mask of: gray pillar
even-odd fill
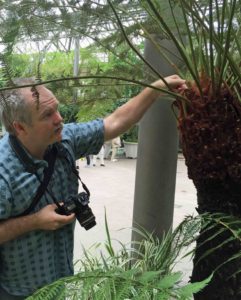
[[[134,200],[133,223],[133,227],[140,225],[150,232],[154,232],[157,237],[161,238],[166,231],[172,228],[174,204],[176,173],[178,145],[178,140],[177,125],[175,117],[171,107],[172,102],[168,100],[168,96],[163,96],[150,108],[141,121],[139,127],[138,152],[136,171],[135,193]],[[164,77],[175,73],[175,71],[166,60],[162,58],[153,45],[148,41],[146,41],[145,50],[145,57]],[[177,53],[177,52],[171,41],[162,40],[161,43]],[[133,230],[132,237],[132,241],[137,241],[141,238]],[[176,58],[172,57],[173,63],[178,63]]]

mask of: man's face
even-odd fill
[[[58,110],[58,102],[54,95],[49,90],[42,86],[38,87],[39,97],[39,104],[37,104],[37,99],[32,97],[32,92],[29,90],[22,91],[27,100],[28,98],[29,107],[32,121],[31,125],[25,125],[25,130],[29,141],[31,140],[35,145],[39,145],[43,147],[47,146],[56,142],[61,141],[62,137],[62,131],[63,123],[62,125],[63,120]]]

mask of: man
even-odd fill
[[[63,120],[58,111],[58,102],[52,92],[42,85],[33,89],[29,87],[14,90],[10,93],[5,93],[1,111],[1,119],[8,133],[0,141],[0,254],[0,299],[23,299],[31,294],[41,286],[48,284],[61,277],[73,274],[73,233],[75,221],[75,214],[65,215],[58,214],[52,196],[59,202],[63,202],[71,195],[78,195],[78,180],[72,171],[71,165],[77,158],[92,154],[97,154],[105,141],[110,140],[120,135],[140,120],[143,115],[161,93],[156,90],[148,87],[104,119],[98,119],[87,123],[62,125]],[[55,162],[53,174],[48,185],[49,193],[45,192],[31,212],[25,216],[18,216],[29,207],[44,176],[43,171],[48,164],[44,156],[54,145],[60,149]],[[10,136],[14,136],[23,150],[36,169],[34,173],[29,172],[11,145]],[[176,75],[165,77],[169,87],[175,90],[185,89],[185,81]],[[158,88],[166,87],[161,79],[152,84]],[[20,85],[33,84],[28,80],[23,80],[16,83]]]

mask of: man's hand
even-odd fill
[[[0,221],[0,245],[4,243],[12,240],[17,238],[26,233],[36,230],[56,230],[67,224],[73,222],[75,218],[75,214],[74,213],[68,216],[61,215],[55,212],[56,206],[55,204],[51,204],[46,206],[36,213],[30,214],[26,216],[18,217]]]
[[[164,78],[171,90],[178,91],[178,92],[183,90],[187,89],[186,81],[178,76],[179,75],[172,75]],[[167,88],[167,86],[164,81],[160,79],[160,80],[155,81],[152,85],[158,88]]]
[[[55,230],[60,228],[69,223],[73,222],[75,218],[75,214],[73,213],[67,216],[65,215],[61,215],[57,213],[55,211],[57,207],[55,204],[50,204],[41,209],[40,211],[35,214],[36,220],[36,225],[37,229],[46,230]]]
[[[132,98],[126,103],[121,106],[117,109],[111,114],[107,116],[104,120],[105,136],[104,135],[105,140],[110,140],[118,136],[123,133],[139,121],[155,100],[157,100],[161,94],[165,93],[151,87],[145,87],[139,94]],[[151,84],[152,86],[157,88],[164,89],[170,88],[173,92],[180,92],[186,88],[187,90],[186,81],[177,75],[172,75],[165,78],[166,83],[160,79]]]

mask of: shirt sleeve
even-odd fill
[[[12,196],[10,192],[10,189],[7,182],[1,177],[0,178],[0,220],[6,219],[10,217],[8,216],[11,216],[12,206]]]
[[[69,143],[74,152],[75,158],[83,157],[87,155],[94,154],[98,154],[101,148],[104,143],[104,124],[103,119],[96,119],[96,120],[84,123],[72,123],[64,125],[63,134],[63,143]]]

